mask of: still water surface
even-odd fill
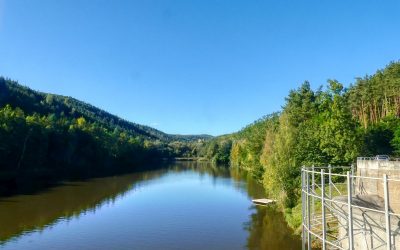
[[[0,199],[0,249],[39,249],[91,249],[95,250],[110,249],[229,249],[298,249],[302,246],[298,238],[293,236],[283,219],[283,216],[272,207],[256,207],[251,203],[251,199],[265,197],[262,187],[256,183],[245,173],[237,170],[212,166],[206,163],[184,162],[177,162],[163,169],[112,177],[94,179],[83,182],[72,182],[32,195],[22,195]]]

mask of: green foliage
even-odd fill
[[[228,136],[220,136],[220,137],[213,139],[199,145],[198,147],[197,154],[199,157],[203,157],[217,164],[228,164],[230,160],[229,156],[232,146],[232,139]]]
[[[397,156],[400,156],[400,124],[395,131],[394,133],[394,137],[391,142],[393,146],[396,150]]]
[[[66,178],[83,178],[93,176],[111,174],[134,170],[146,163],[179,156],[189,157],[195,155],[199,143],[202,143],[210,137],[205,135],[191,136],[169,135],[149,127],[131,123],[92,106],[69,97],[37,92],[6,79],[0,77],[0,184],[0,193],[12,191],[26,184],[40,180],[54,180]]]
[[[269,129],[273,129],[277,126],[278,120],[279,115],[276,113],[271,115],[263,117],[263,118],[256,121],[252,124],[246,127],[237,133],[234,137],[235,140],[233,144],[233,148],[230,155],[232,165],[239,166],[250,171],[257,179],[261,179],[264,172],[264,169],[261,163],[260,159],[262,151],[265,141],[266,134]]]
[[[324,95],[322,103],[323,110],[318,113],[321,117],[320,132],[320,144],[319,146],[322,152],[326,154],[328,161],[324,163],[329,163],[335,165],[342,165],[351,163],[356,158],[359,151],[358,148],[358,140],[356,130],[357,125],[355,119],[354,121],[348,108],[347,101],[344,95],[342,83],[341,84],[336,81],[329,81],[329,85],[328,89]]]
[[[363,78],[358,78],[356,83],[348,90],[349,107],[353,115],[361,124],[364,128],[379,123],[383,117],[391,116],[400,117],[400,100],[399,96],[400,90],[400,63],[396,62],[392,62],[384,70],[379,70],[372,76],[367,76]]]
[[[264,184],[269,196],[277,198],[286,210],[286,217],[290,224],[295,227],[299,225],[300,217],[299,199],[300,195],[300,170],[302,165],[348,165],[354,162],[358,155],[371,156],[378,154],[400,155],[400,63],[391,63],[383,70],[379,70],[375,75],[357,79],[356,83],[348,89],[344,88],[342,84],[335,80],[329,80],[326,89],[320,88],[316,91],[312,90],[308,82],[304,82],[298,89],[290,91],[282,112],[268,116],[253,123],[235,134],[224,136],[232,139],[232,147],[230,153],[230,160],[231,164],[248,170]],[[223,138],[215,138],[215,142]]]
[[[85,118],[86,122],[96,123],[100,126],[110,130],[118,129],[124,132],[131,136],[139,136],[151,140],[159,140],[165,142],[179,141],[186,142],[190,142],[200,140],[210,139],[212,136],[204,135],[170,135],[150,127],[130,122],[91,105],[75,99],[71,97],[64,96],[39,92],[20,85],[16,82],[0,77],[0,107],[10,104],[14,107],[18,107],[28,114],[37,113],[41,115],[48,115],[53,114],[56,118],[63,116],[76,119],[81,117]]]
[[[300,167],[304,165],[350,165],[358,155],[370,156],[378,154],[400,155],[400,63],[391,63],[385,69],[377,71],[373,76],[358,78],[355,84],[346,90],[337,80],[329,80],[327,86],[314,91],[308,82],[304,82],[298,89],[290,91],[282,111],[258,120],[236,133],[212,138],[204,135],[196,136],[169,135],[148,127],[128,122],[92,106],[69,97],[45,94],[32,90],[0,77],[0,156],[4,161],[1,166],[0,175],[9,179],[22,171],[29,171],[42,174],[57,173],[85,173],[89,175],[102,170],[115,169],[115,166],[134,166],[150,159],[159,159],[177,156],[190,157],[204,157],[216,163],[228,163],[248,170],[258,180],[263,183],[269,195],[278,199],[283,207],[287,208],[287,217],[293,226],[298,224],[298,204],[300,193]]]
[[[363,143],[361,151],[363,155],[369,156],[373,156],[379,154],[383,154],[390,155],[395,153],[396,147],[396,138],[395,136],[396,130],[400,125],[400,120],[393,116],[389,116],[382,119],[379,123],[368,126],[367,128],[362,130]]]
[[[290,227],[296,229],[295,233],[299,235],[301,234],[301,226],[300,228],[302,221],[302,204],[300,203],[298,203],[295,207],[291,208],[286,208],[284,211],[284,213],[285,219]]]

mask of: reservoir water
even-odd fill
[[[253,206],[251,199],[265,197],[263,188],[246,173],[235,169],[213,166],[207,163],[185,162],[175,162],[161,169],[105,178],[98,178],[80,182],[67,182],[62,185],[33,194],[0,198],[0,250],[21,249],[25,250],[34,249],[40,250],[49,249],[65,250],[70,249],[91,249],[95,250],[112,249],[167,249],[186,249],[190,250],[203,249],[281,249],[301,249],[300,237],[294,235],[285,222],[282,214],[273,207]]]

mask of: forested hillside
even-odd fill
[[[385,69],[377,71],[374,75],[356,79],[355,83],[346,89],[342,84],[334,80],[329,80],[326,86],[313,91],[308,82],[303,83],[299,88],[290,92],[280,113],[273,114],[257,121],[237,133],[214,139],[207,143],[202,152],[210,152],[219,154],[207,154],[210,159],[214,158],[230,160],[231,164],[251,171],[255,177],[262,181],[270,196],[278,199],[286,210],[289,222],[295,227],[300,224],[300,209],[299,203],[300,189],[300,170],[302,165],[349,165],[355,161],[357,156],[373,156],[377,154],[387,154],[393,156],[400,156],[400,63],[396,62],[388,65]],[[230,149],[220,150],[211,150],[222,144],[227,145],[232,145]],[[229,152],[229,155],[219,155],[224,152]]]
[[[147,162],[158,161],[164,158],[201,156],[209,159],[216,163],[228,163],[250,171],[265,187],[271,197],[277,198],[285,209],[288,220],[295,227],[299,222],[300,168],[304,165],[348,165],[355,162],[357,156],[372,156],[377,154],[400,155],[400,63],[396,62],[370,76],[356,78],[355,83],[347,88],[336,80],[329,80],[326,86],[313,90],[308,82],[304,82],[297,90],[291,90],[281,111],[264,117],[247,126],[237,133],[212,138],[206,135],[190,136],[170,135],[149,127],[129,122],[90,105],[69,97],[38,92],[22,86],[8,79],[0,78],[0,171],[0,193],[20,188],[26,184],[40,180],[56,180],[64,178],[86,177],[133,170]]]
[[[129,122],[95,107],[70,97],[43,93],[32,90],[13,81],[0,77],[0,184],[0,194],[21,188],[38,180],[56,180],[65,178],[86,177],[134,170],[143,164],[174,157],[189,157],[197,154],[196,150],[202,142],[211,137],[206,135],[192,136],[170,135],[149,127]]]

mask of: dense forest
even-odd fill
[[[278,199],[285,210],[288,222],[295,228],[301,223],[300,188],[300,172],[301,166],[322,165],[350,165],[356,161],[357,156],[373,156],[379,154],[385,154],[395,157],[400,155],[400,62],[392,62],[385,69],[377,71],[374,75],[356,79],[355,83],[347,88],[336,80],[328,80],[326,87],[321,87],[316,90],[312,90],[309,83],[305,82],[297,89],[290,92],[281,111],[265,117],[249,125],[237,133],[215,138],[205,144],[203,149],[199,151],[209,158],[216,162],[230,162],[232,166],[237,166],[251,172],[265,187],[270,196]]]
[[[190,157],[196,155],[202,143],[211,137],[206,135],[170,135],[150,127],[129,122],[90,105],[70,97],[43,93],[32,90],[8,79],[0,78],[0,194],[4,194],[14,191],[30,189],[32,184],[40,183],[68,178],[82,178],[116,173],[134,170],[146,163],[150,163],[176,157]]]
[[[42,180],[50,181],[68,178],[82,178],[131,171],[150,163],[176,157],[204,157],[216,163],[227,163],[250,172],[256,179],[263,183],[270,197],[276,197],[285,211],[287,220],[294,228],[300,224],[300,166],[321,165],[348,165],[354,163],[357,156],[373,156],[377,154],[386,154],[396,157],[400,156],[400,62],[393,62],[373,75],[355,79],[355,83],[346,88],[343,84],[335,80],[328,80],[326,86],[313,90],[308,82],[304,82],[298,89],[290,91],[281,111],[264,117],[247,126],[238,132],[213,138],[206,135],[170,135],[149,127],[129,122],[90,105],[70,97],[37,92],[8,79],[0,78],[0,176],[0,194],[5,194],[11,190],[18,190]]]

